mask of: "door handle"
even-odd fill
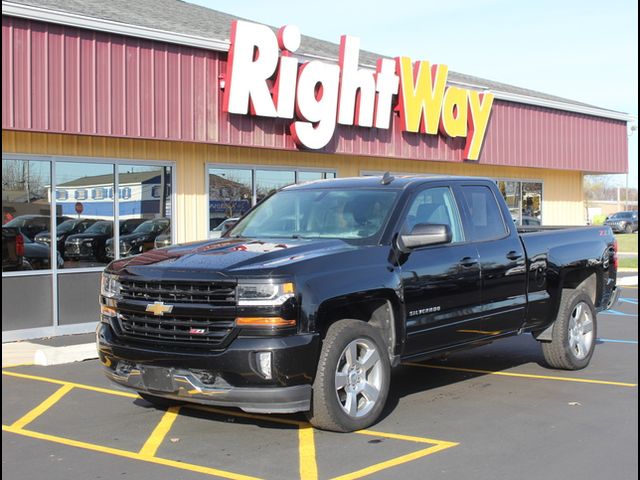
[[[512,260],[517,260],[522,257],[522,254],[514,250],[513,250],[509,252],[508,252],[506,256],[507,259]]]
[[[478,263],[478,260],[474,258],[470,257],[463,257],[459,262],[459,264],[463,267],[469,268],[472,267]]]

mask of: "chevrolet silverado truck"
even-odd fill
[[[222,238],[159,249],[110,263],[103,275],[100,300],[102,317],[96,332],[99,355],[107,377],[159,407],[182,401],[236,407],[249,412],[305,412],[317,428],[346,432],[364,428],[378,420],[389,392],[391,368],[405,361],[421,360],[527,332],[540,342],[544,357],[550,368],[576,370],[588,366],[596,344],[596,314],[616,302],[617,246],[610,227],[518,230],[495,183],[488,179],[452,177],[398,177],[386,176],[317,181],[283,188],[253,208]]]

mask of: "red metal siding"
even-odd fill
[[[289,134],[289,121],[231,115],[222,112],[218,79],[226,67],[226,54],[3,16],[2,23],[2,125],[4,129],[215,143],[292,150],[297,149]],[[625,122],[521,104],[495,101],[484,146],[479,161],[484,164],[619,173],[627,170],[627,131]],[[397,116],[390,131],[338,126],[333,140],[323,151],[333,153],[425,160],[460,162],[465,140],[407,133],[399,130]]]

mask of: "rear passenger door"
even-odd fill
[[[517,330],[523,325],[526,311],[526,262],[525,253],[515,225],[504,220],[511,217],[505,206],[498,201],[495,190],[487,184],[461,183],[456,193],[463,211],[466,236],[476,248],[479,256],[482,291],[481,296],[481,307],[474,327],[479,336],[486,337],[496,336]]]

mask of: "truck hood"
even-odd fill
[[[343,241],[334,239],[320,240],[298,239],[268,239],[222,238],[220,239],[187,244],[154,250],[132,257],[115,261],[108,267],[108,271],[118,274],[176,276],[187,278],[190,272],[205,271],[217,276],[230,277],[260,270],[259,275],[272,276],[278,268],[300,262],[358,248]]]

